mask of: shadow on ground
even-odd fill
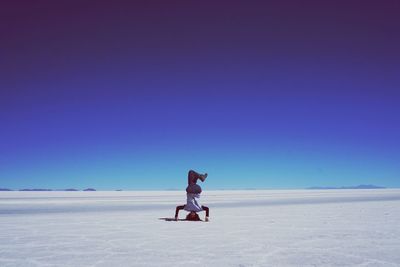
[[[164,218],[159,218],[159,220],[170,221],[185,221],[200,222],[205,222],[202,220],[196,221],[184,219],[179,219],[175,220],[175,218],[170,218],[162,217]]]

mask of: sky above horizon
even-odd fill
[[[99,189],[185,189],[187,170],[192,169],[210,174],[202,189],[273,188],[300,188],[312,186],[335,186],[365,184],[400,187],[400,16],[400,1],[276,1],[272,3],[261,1],[117,1],[2,1],[0,7],[0,188],[80,188],[93,187]]]

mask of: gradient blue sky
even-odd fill
[[[228,1],[113,1],[104,4],[98,1],[1,1],[0,9],[0,188],[44,188],[151,189],[186,188],[186,173],[190,168],[211,174],[203,189],[234,188],[301,188],[311,186],[333,186],[362,184],[376,184],[391,187],[400,187],[400,16],[400,3],[396,1],[274,1]]]

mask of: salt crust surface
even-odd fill
[[[14,266],[108,266],[262,266],[400,266],[400,189],[379,189],[375,190],[289,190],[203,191],[202,203],[210,207],[210,223],[181,221],[173,222],[158,219],[164,217],[173,218],[175,206],[185,203],[185,192],[171,191],[65,192],[0,192],[0,267]],[[182,211],[181,218],[186,214]]]

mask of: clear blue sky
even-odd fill
[[[100,4],[79,4],[68,1],[46,1],[18,4],[1,2],[0,46],[0,188],[79,188],[94,187],[100,189],[185,189],[187,170],[192,169],[210,173],[204,189],[231,188],[301,188],[311,186],[334,186],[364,184],[374,184],[392,187],[400,187],[400,53],[400,34],[399,3],[395,1],[372,4],[349,1],[337,3],[282,1],[278,4],[236,2],[227,6],[210,2],[187,1],[175,2],[154,1]]]

